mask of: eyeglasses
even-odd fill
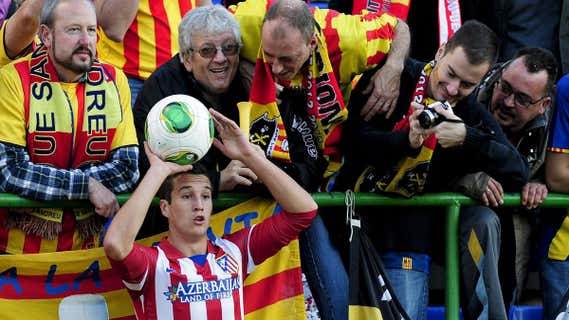
[[[192,48],[189,49],[189,51],[194,52],[194,51],[198,52],[201,57],[207,59],[212,59],[216,55],[219,49],[223,54],[223,55],[227,57],[236,55],[238,53],[240,46],[234,42],[229,44],[225,44],[217,47],[213,46],[205,46],[201,48],[196,50]]]
[[[506,99],[511,95],[513,95],[514,103],[519,106],[524,108],[528,108],[532,105],[536,104],[544,99],[549,96],[547,94],[540,98],[534,101],[531,97],[524,93],[517,91],[515,91],[509,83],[500,78],[497,82],[497,87],[502,93]]]

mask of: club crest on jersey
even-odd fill
[[[237,274],[239,270],[239,266],[236,260],[231,256],[227,254],[225,254],[220,257],[216,258],[216,260],[215,260],[217,264],[224,272],[232,274]]]
[[[172,303],[178,299],[178,297],[176,293],[176,288],[172,286],[170,286],[168,291],[167,291],[163,293],[167,298],[168,301],[172,302]]]

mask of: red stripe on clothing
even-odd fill
[[[251,88],[250,101],[259,104],[264,104],[275,103],[274,97],[276,96],[275,87],[271,76],[271,71],[268,63],[264,63],[262,59],[258,58],[256,62],[253,81]]]
[[[28,63],[27,61],[22,61],[22,62],[15,64],[14,67],[18,72],[21,79],[22,86],[24,97],[24,106],[29,106],[29,102],[30,96],[29,92],[30,88],[30,73]],[[29,115],[29,107],[24,107],[25,113],[25,123],[28,123]],[[24,75],[24,77],[21,76]]]
[[[63,251],[68,251],[72,250],[73,246],[73,239],[75,228],[75,218],[71,212],[65,209],[63,216],[63,220],[62,225],[63,226],[62,231],[58,236],[57,250],[58,252]]]
[[[72,160],[77,158],[79,153],[83,153],[83,150],[78,150],[76,141],[77,142],[79,137],[79,133],[83,132],[82,128],[84,128],[83,124],[86,117],[82,115],[85,115],[85,94],[86,88],[84,83],[80,83],[80,84],[76,86],[77,108],[77,117],[75,117],[77,122],[77,126],[73,129],[75,134],[74,138],[74,143],[72,144],[73,148],[73,158],[68,165],[72,166],[74,161]],[[81,155],[80,158],[84,158]]]
[[[382,61],[386,54],[381,52],[377,52],[375,55],[371,56],[368,57],[367,61],[367,65],[372,65],[380,63]]]
[[[170,272],[170,282],[174,287],[180,283],[187,283],[188,279],[181,271],[180,263],[175,259],[171,259],[171,257],[168,257],[168,254],[165,250],[165,254],[169,259],[169,268],[175,270],[174,272]],[[190,303],[181,303],[178,301],[172,303],[173,310],[174,320],[191,319],[189,307],[190,307]],[[155,300],[156,301],[155,305],[157,306],[159,302]],[[155,288],[153,288],[153,292],[155,292]],[[154,299],[158,299],[155,296]],[[153,280],[156,282],[156,279]]]
[[[274,147],[275,151],[282,152],[287,152],[283,149],[281,148],[283,147],[281,147],[277,145]],[[281,138],[279,140],[281,141],[285,139]]]
[[[216,319],[222,320],[222,315],[221,300],[217,299],[207,300],[205,302],[206,307],[207,319],[213,319],[218,320]],[[204,265],[201,269],[199,273],[202,275],[211,275],[207,279],[204,277],[203,281],[208,281],[217,280],[220,278],[217,276],[215,276],[210,267],[210,265],[207,260]]]
[[[405,5],[400,3],[392,3],[391,6],[389,13],[394,16],[395,16],[404,21],[406,21],[408,15],[409,9],[409,4]]]
[[[135,17],[134,21],[133,21],[125,35],[123,42],[123,53],[125,57],[126,61],[122,69],[128,75],[138,78],[140,78],[139,68],[140,66],[140,40],[138,34],[138,17]]]
[[[240,303],[241,303],[240,295],[240,291],[238,290],[234,290],[232,293],[233,300],[234,304],[234,312],[233,310],[234,315],[234,319],[239,320],[241,320],[241,307]]]
[[[384,13],[378,12],[368,12],[368,13],[361,15],[360,18],[363,21],[372,21],[376,19]]]
[[[8,240],[9,232],[9,228],[7,227],[9,212],[8,214],[8,209],[4,208],[0,208],[0,252],[6,252]]]
[[[333,27],[332,20],[340,14],[335,11],[329,10],[325,18],[326,22],[326,28],[322,32],[325,36],[326,45],[327,45],[328,54],[336,79],[340,79],[340,65],[342,58],[341,50],[339,46],[340,38],[337,29]]]
[[[156,48],[155,56],[156,69],[157,68],[172,57],[171,46],[171,32],[167,14],[164,5],[164,1],[149,1],[150,11],[153,18],[154,24],[155,50]]]
[[[286,270],[263,279],[253,284],[244,287],[244,297],[247,297],[247,302],[244,307],[245,314],[252,312],[284,299],[290,298],[299,295],[303,293],[303,289],[300,283],[301,275],[301,271],[300,266],[292,269]],[[273,290],[273,288],[281,288],[281,290]]]
[[[192,4],[190,0],[180,0],[178,1],[179,5],[179,9],[182,17],[191,9],[192,9]]]
[[[367,7],[368,1],[366,0],[353,0],[352,5],[352,14],[360,14],[362,10],[366,9]]]
[[[375,30],[371,30],[366,32],[366,37],[368,41],[371,41],[377,39],[393,38],[389,36],[394,33],[393,25],[385,24],[380,28]]]
[[[42,238],[38,236],[25,233],[23,249],[23,253],[31,254],[40,252],[40,247],[42,239]]]
[[[144,315],[148,318],[150,318],[148,315],[150,314],[144,309],[142,296],[140,296],[131,291],[128,291],[132,302],[135,313],[140,319],[144,319]]]
[[[150,272],[155,272],[155,268],[149,266],[156,266],[157,262],[158,254],[147,255],[148,260],[146,280],[145,279],[144,287],[143,291],[136,292],[142,294],[139,296],[135,294],[136,293],[131,292],[131,298],[132,296],[136,297],[136,300],[139,305],[135,304],[135,310],[141,310],[140,314],[139,319],[144,319],[141,315],[146,315],[147,319],[156,319],[156,307],[155,282],[154,276],[151,275]],[[142,296],[144,290],[144,297],[148,299],[143,299]]]
[[[113,81],[111,79],[117,79],[116,78],[117,69],[111,65],[107,64],[101,63],[101,65],[106,76],[112,78],[110,79],[106,79],[104,80],[107,81]]]

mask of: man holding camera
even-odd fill
[[[390,193],[411,197],[418,193],[448,191],[453,182],[466,174],[479,171],[490,171],[506,190],[518,190],[527,182],[528,172],[527,164],[510,143],[490,113],[468,96],[494,63],[497,55],[497,40],[493,32],[481,23],[468,20],[437,52],[434,60],[426,64],[408,60],[402,75],[400,95],[392,117],[376,116],[368,122],[359,113],[367,98],[361,94],[370,76],[365,75],[354,91],[348,107],[350,114],[343,137],[344,153],[347,157],[343,172],[337,182],[338,188],[353,188],[357,191]],[[428,278],[431,256],[435,251],[433,245],[443,233],[440,208],[386,208],[390,212],[379,215],[371,210],[361,210],[364,228],[380,252],[397,296],[412,319],[425,319],[428,300]],[[477,247],[479,254],[474,275],[463,274],[462,283],[473,281],[483,287],[473,290],[476,286],[467,285],[463,310],[465,319],[484,317],[492,319],[506,319],[506,313],[497,279],[497,264],[499,252],[500,226],[495,214],[488,207],[478,206],[461,209],[461,264],[464,265],[469,247]],[[470,233],[464,232],[476,221],[485,227]],[[430,124],[426,120],[437,117],[441,119]]]

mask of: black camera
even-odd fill
[[[446,118],[435,111],[434,106],[438,104],[442,106],[443,108],[447,109],[451,107],[447,101],[441,102],[437,101],[429,105],[427,105],[425,109],[419,114],[417,119],[422,128],[427,129],[431,128],[439,124],[446,119]]]

